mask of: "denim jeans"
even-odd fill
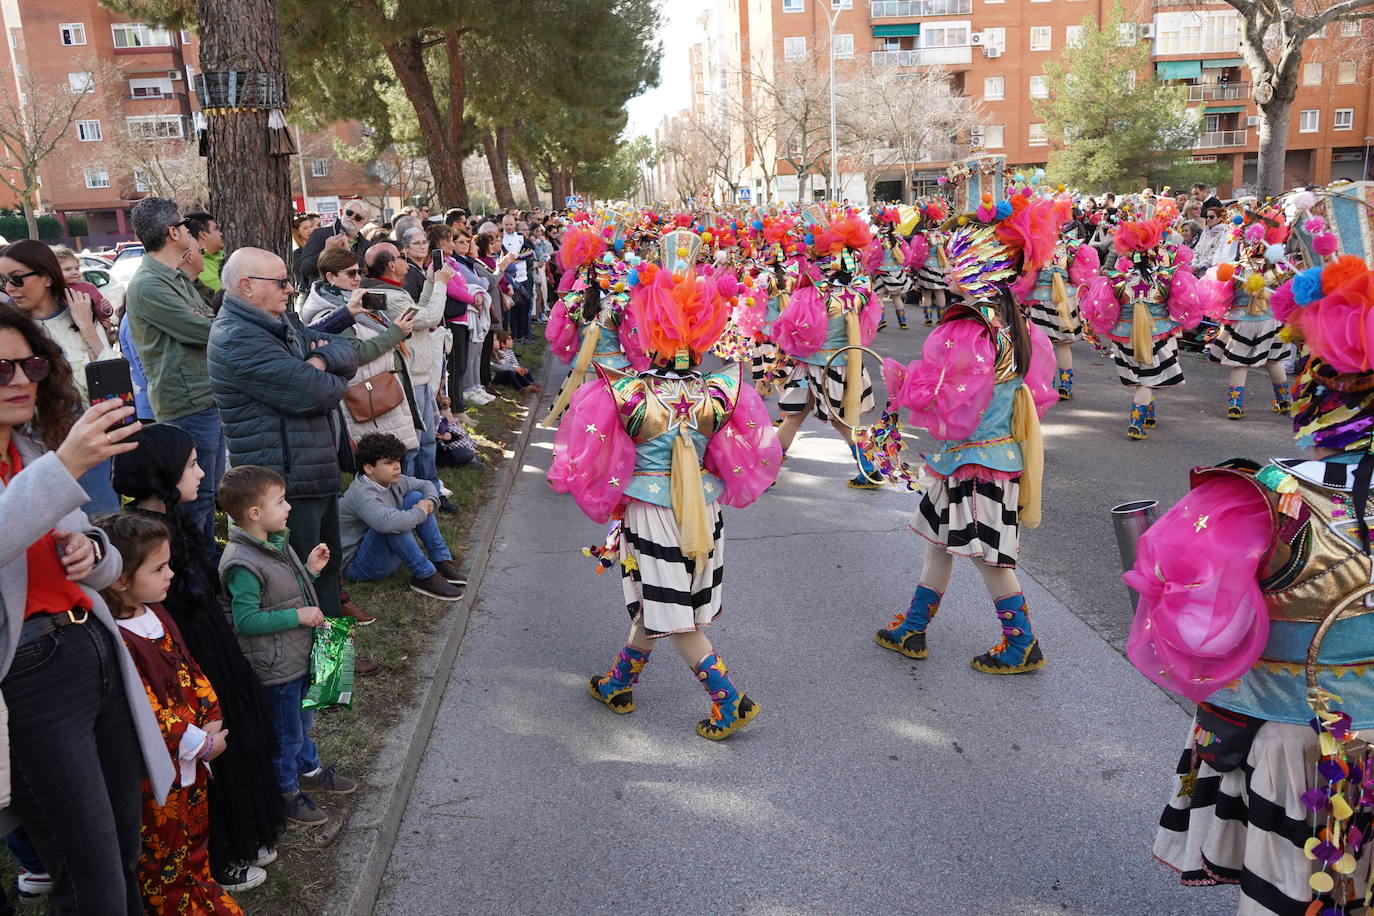
[[[218,410],[212,408],[168,422],[191,435],[195,441],[197,461],[204,474],[195,500],[189,504],[183,504],[183,508],[202,529],[211,545],[215,545],[215,499],[219,482],[225,473],[227,456],[227,440]]]
[[[294,795],[298,790],[299,775],[311,772],[320,766],[317,749],[309,734],[313,726],[314,709],[302,709],[302,700],[309,686],[309,674],[293,681],[265,688],[273,710],[273,726],[278,742],[278,751],[273,761],[280,791],[284,795]]]
[[[420,446],[413,459],[408,452],[405,471],[408,475],[433,482],[438,489],[440,482],[437,468],[435,435],[439,420],[436,396],[431,385],[417,385],[414,390],[419,412],[424,428],[418,431]]]
[[[125,693],[118,658],[123,646],[92,615],[86,624],[68,626],[20,646],[0,687],[8,709],[12,788],[11,812],[26,830],[53,879],[48,913],[142,914],[143,908],[134,869],[141,853],[142,787],[145,767]]]
[[[347,578],[359,581],[373,581],[387,578],[404,563],[414,577],[427,578],[436,572],[434,561],[452,561],[452,556],[444,541],[434,514],[430,514],[412,531],[389,534],[368,530],[344,571]],[[419,491],[411,491],[403,502],[403,509],[413,508],[423,497]],[[423,552],[414,539],[417,533],[424,546]]]
[[[113,487],[112,480],[112,460],[106,460],[87,471],[77,480],[90,498],[81,508],[88,517],[93,518],[99,515],[120,511],[120,500]]]

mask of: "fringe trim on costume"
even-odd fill
[[[707,513],[699,460],[689,435],[687,426],[682,424],[673,443],[671,465],[670,488],[672,507],[681,532],[680,550],[689,558],[698,563],[704,563],[715,544],[707,524]]]
[[[1043,441],[1041,428],[1032,393],[1027,385],[1023,383],[1014,396],[1012,419],[1012,438],[1021,445],[1024,469],[1021,476],[1018,504],[1020,522],[1024,527],[1034,529],[1041,523],[1043,460]]]
[[[1054,272],[1051,279],[1051,297],[1056,307],[1061,331],[1067,334],[1077,333],[1069,301],[1069,295],[1063,278],[1059,273]]]
[[[845,423],[851,430],[858,426],[861,416],[863,361],[863,352],[857,349],[849,349],[846,354],[846,365],[844,391],[843,418]],[[851,348],[857,348],[861,343],[861,336],[858,311],[850,311],[845,313],[845,319],[848,342]]]
[[[1132,322],[1131,347],[1135,354],[1150,354],[1153,349],[1153,337],[1152,333],[1154,320],[1148,308],[1142,303],[1137,303],[1133,311]]]

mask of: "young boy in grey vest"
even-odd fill
[[[285,497],[285,481],[276,471],[261,466],[245,465],[230,469],[221,480],[217,500],[231,520],[228,543],[218,567],[229,600],[235,629],[243,653],[265,687],[273,707],[273,724],[279,745],[274,765],[288,820],[303,825],[319,825],[330,819],[327,812],[313,801],[308,792],[346,794],[356,790],[355,782],[320,764],[316,747],[310,736],[315,711],[301,707],[309,682],[309,668],[314,628],[324,623],[313,582],[329,560],[329,550],[323,542],[314,548],[304,564],[290,546],[287,525],[290,506]]]

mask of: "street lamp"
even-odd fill
[[[830,166],[828,187],[831,195],[835,195],[837,162],[836,147],[836,97],[835,74],[834,28],[837,17],[843,6],[842,0],[831,0],[828,7],[821,7],[826,12],[828,28],[829,87],[829,102]]]

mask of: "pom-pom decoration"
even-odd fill
[[[1314,252],[1320,256],[1324,257],[1329,256],[1335,253],[1338,247],[1338,239],[1335,234],[1328,232],[1324,232],[1317,235],[1313,238],[1312,245]]]

